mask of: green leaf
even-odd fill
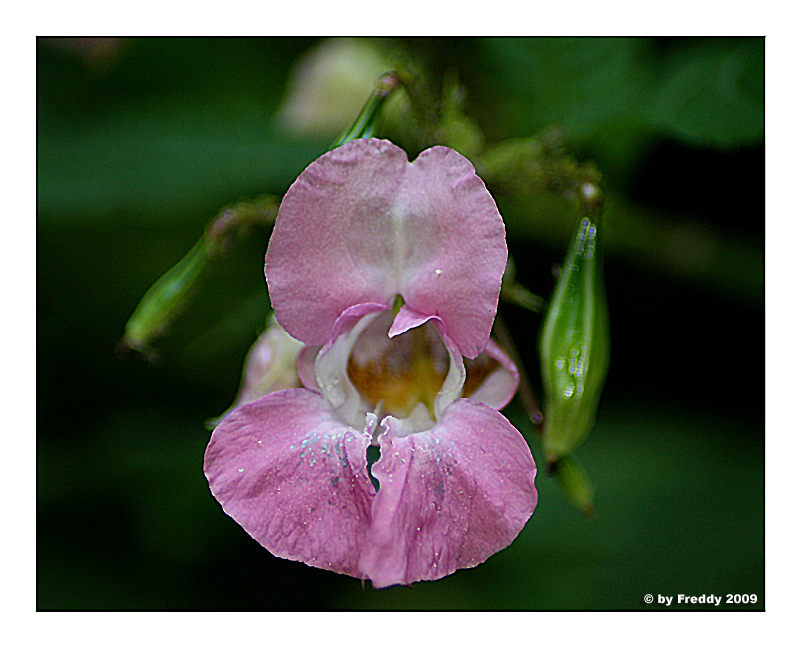
[[[227,203],[243,196],[284,190],[306,165],[323,151],[319,144],[294,142],[274,136],[266,116],[253,113],[222,121],[200,108],[176,104],[168,111],[151,108],[119,112],[86,128],[78,128],[68,123],[39,124],[38,135],[37,187],[38,209],[42,217],[100,218],[120,213],[148,216],[161,223],[177,212]]]
[[[495,72],[506,93],[504,97],[505,109],[499,120],[502,124],[506,115],[516,126],[515,131],[532,133],[551,125],[561,126],[572,137],[584,138],[624,113],[632,113],[642,101],[642,90],[648,74],[639,64],[641,53],[648,43],[647,39],[617,38],[490,38],[480,42],[496,66]]]
[[[694,145],[710,145],[721,147],[756,144],[763,140],[764,128],[764,40],[760,39],[721,39],[690,41],[692,45],[678,49],[669,63],[667,71],[655,93],[652,108],[648,114],[653,124]]]

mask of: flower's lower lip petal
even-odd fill
[[[205,473],[213,493],[225,511],[273,555],[361,578],[358,562],[370,524],[372,503],[375,493],[367,472],[366,455],[371,436],[345,426],[335,419],[328,404],[321,395],[305,390],[289,390],[274,393],[235,410],[216,427],[205,455]]]
[[[444,417],[431,431],[395,438],[390,430],[381,437],[381,457],[371,470],[381,485],[373,505],[373,522],[359,567],[377,588],[440,578],[458,569],[476,566],[511,543],[521,530],[535,509],[538,497],[534,482],[536,469],[530,450],[519,432],[498,412],[480,403],[460,399],[448,408]]]

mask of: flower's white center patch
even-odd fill
[[[347,375],[368,408],[376,409],[382,401],[381,410],[383,415],[390,415],[400,419],[408,418],[419,404],[423,404],[431,421],[435,421],[434,402],[445,382],[450,366],[449,353],[437,331],[429,322],[392,338],[387,337],[393,318],[391,312],[386,312],[375,319],[361,334],[354,345],[347,364]]]

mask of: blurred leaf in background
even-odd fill
[[[763,200],[753,199],[763,182],[764,75],[763,40],[727,38],[708,39],[580,38],[502,38],[479,40],[485,61],[501,88],[481,90],[495,99],[478,118],[493,139],[534,135],[551,125],[561,128],[572,150],[597,162],[606,178],[608,203],[608,246],[638,264],[705,284],[737,298],[763,299],[763,241],[741,231],[740,222],[763,210]],[[573,226],[561,203],[535,194],[505,201],[504,217],[517,235],[561,242]],[[747,159],[757,170],[753,173],[734,159]],[[680,157],[658,166],[657,155]],[[646,184],[649,195],[641,201],[638,194]]]
[[[37,42],[37,608],[118,608],[315,609],[338,608],[646,609],[643,594],[736,592],[764,597],[764,255],[764,39],[257,39],[117,39],[95,42],[40,38]],[[245,353],[262,329],[270,308],[262,268],[269,227],[261,227],[222,258],[162,342],[157,364],[114,356],[126,321],[149,286],[185,255],[223,206],[264,194],[280,195],[356,115],[320,129],[289,128],[285,112],[313,61],[330,63],[316,78],[328,91],[302,99],[314,114],[328,115],[337,86],[361,106],[376,79],[365,79],[385,61],[409,60],[420,70],[431,96],[440,98],[448,77],[463,85],[465,118],[483,131],[475,150],[538,136],[548,126],[560,127],[568,151],[601,167],[608,197],[606,279],[614,351],[595,431],[577,453],[596,486],[597,519],[588,521],[571,508],[541,468],[539,508],[514,544],[479,567],[430,584],[376,591],[352,579],[271,557],[218,508],[201,472],[208,434],[203,422],[227,409],[236,394]],[[569,205],[537,193],[489,183],[506,222],[519,282],[547,297],[576,220]],[[538,315],[504,306],[503,313],[529,371],[537,366]],[[421,143],[407,99],[401,99],[384,133],[415,156]],[[514,402],[506,412],[531,443],[538,465],[545,462],[523,410]]]

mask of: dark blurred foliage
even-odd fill
[[[466,92],[465,111],[483,130],[487,144],[560,126],[571,153],[597,162],[606,178],[608,247],[606,273],[612,332],[611,368],[595,431],[578,453],[597,487],[598,518],[590,521],[573,510],[544,472],[538,476],[539,508],[514,544],[482,565],[433,583],[376,591],[355,580],[272,557],[226,516],[208,491],[201,464],[209,434],[203,423],[227,408],[236,393],[244,354],[264,324],[269,305],[262,271],[268,228],[238,245],[220,262],[158,347],[157,362],[116,352],[126,321],[149,286],[188,251],[205,226],[227,203],[264,193],[279,194],[333,139],[328,133],[303,136],[276,117],[299,58],[321,44],[313,39],[231,39],[38,40],[37,511],[37,606],[41,609],[645,609],[644,594],[757,594],[762,609],[764,594],[764,59],[762,39],[422,39],[362,41],[389,59],[396,50],[417,66],[435,91],[454,69]],[[574,221],[563,207],[496,191],[521,283],[547,297]],[[535,382],[538,317],[505,304],[501,307]],[[542,460],[534,433],[516,401],[506,411]],[[388,121],[385,134],[416,153],[397,121]]]

